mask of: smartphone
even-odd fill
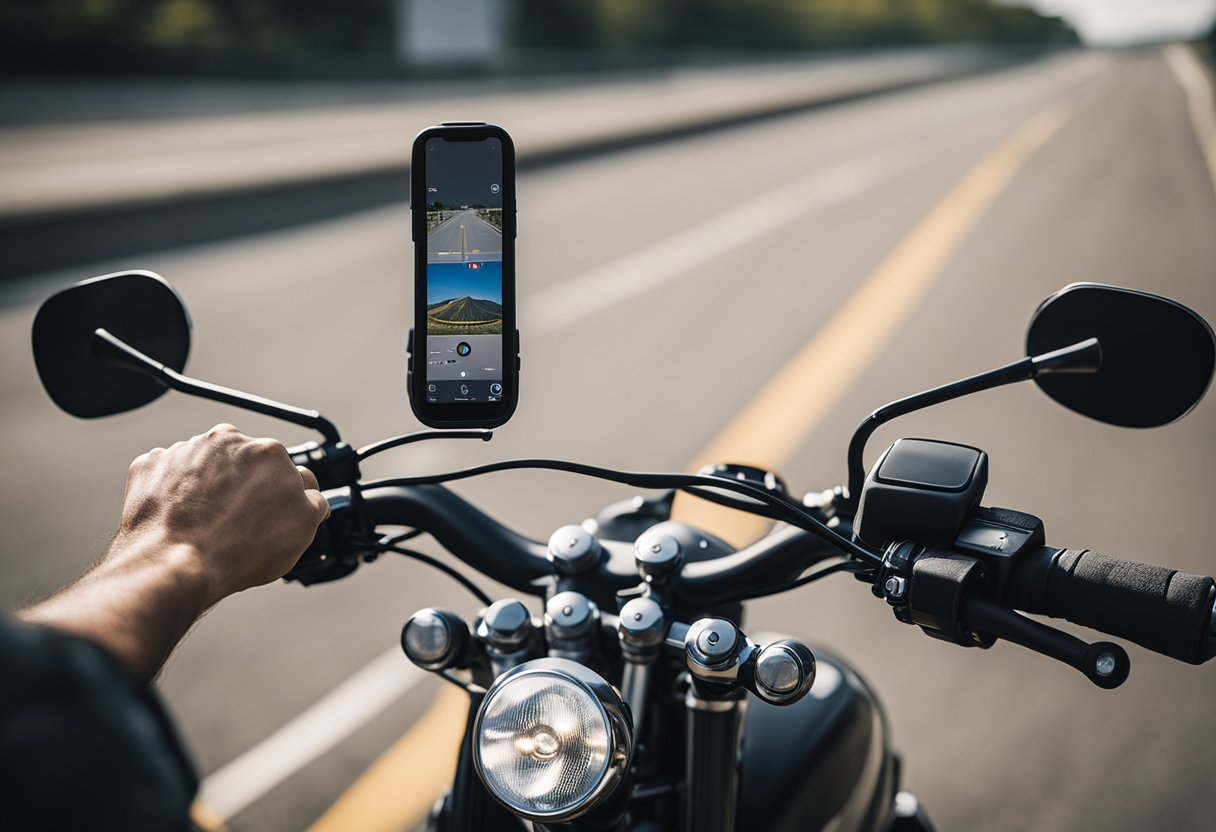
[[[497,427],[509,421],[518,401],[519,356],[515,301],[516,190],[513,141],[503,128],[485,123],[453,122],[427,128],[415,138],[412,151],[411,199],[414,252],[414,325],[409,338],[408,383],[411,406],[419,421],[434,428]]]

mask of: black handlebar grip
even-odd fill
[[[1151,650],[1188,663],[1200,664],[1212,657],[1213,634],[1211,630],[1216,584],[1211,577],[1197,576],[1155,565],[1121,560],[1089,550],[1043,548],[1024,557],[1011,574],[1004,600],[1019,610],[1059,618],[1129,640]]]

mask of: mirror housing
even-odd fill
[[[1155,427],[1175,421],[1191,410],[1204,395],[1216,367],[1216,338],[1207,322],[1194,311],[1169,299],[1141,291],[1093,283],[1073,283],[1045,300],[1033,314],[1026,337],[1027,355],[1037,356],[1092,338],[1099,339],[1102,362],[1097,372],[1036,374],[1035,381],[1046,394],[1065,407],[1102,422],[1125,427]]]
[[[93,333],[102,328],[171,370],[180,371],[185,367],[190,347],[191,322],[180,296],[163,278],[151,272],[138,270],[114,273],[76,283],[51,296],[40,308],[33,323],[32,342],[36,369],[47,394],[62,410],[80,418],[97,418],[135,409],[163,395],[168,388],[154,378],[134,371],[99,352]]]

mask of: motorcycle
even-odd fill
[[[1130,657],[1113,641],[1087,642],[1022,613],[1068,620],[1196,666],[1216,656],[1216,585],[1212,578],[1048,544],[1043,521],[1025,512],[983,505],[989,458],[981,449],[939,440],[902,437],[865,469],[864,448],[877,427],[901,415],[983,390],[1030,379],[1063,406],[1107,424],[1149,428],[1182,418],[1205,394],[1216,365],[1216,340],[1208,323],[1188,308],[1148,293],[1095,284],[1072,284],[1045,300],[1032,315],[1025,359],[887,404],[864,419],[847,447],[848,484],[797,497],[775,472],[725,462],[691,474],[632,473],[552,459],[514,459],[433,475],[363,480],[360,463],[391,448],[438,438],[491,439],[488,430],[422,431],[354,449],[322,414],[184,376],[190,321],[180,297],[164,279],[147,272],[122,272],[75,284],[46,300],[34,321],[33,344],[38,373],[53,402],[74,416],[95,418],[130,410],[173,390],[269,415],[318,431],[322,439],[289,449],[294,460],[315,473],[333,511],[286,580],[309,586],[342,578],[385,553],[401,553],[448,573],[484,605],[473,621],[441,609],[421,609],[405,622],[400,645],[410,661],[466,692],[470,706],[454,779],[427,821],[433,830],[883,830],[932,830],[917,798],[900,788],[901,773],[878,696],[847,661],[827,648],[782,635],[744,632],[746,602],[848,572],[898,620],[955,645],[985,649],[1001,638],[1073,667],[1099,688],[1115,689],[1129,677]],[[544,543],[526,539],[443,486],[455,480],[524,467],[563,471],[659,492],[607,507],[580,525],[562,526]],[[769,534],[739,550],[670,516],[679,491],[775,521]],[[492,600],[459,570],[404,545],[426,532],[468,567],[544,605],[540,616],[518,598]]]

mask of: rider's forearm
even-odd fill
[[[191,626],[215,600],[209,580],[194,549],[186,544],[166,542],[148,534],[132,540],[117,539],[97,565],[75,582],[46,600],[17,613],[26,622],[64,631],[90,639],[109,650],[142,679],[151,680]]]

